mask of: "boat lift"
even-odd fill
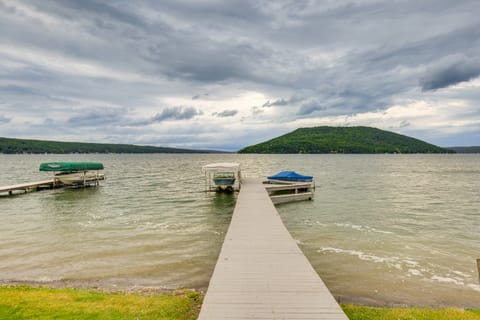
[[[241,186],[241,171],[239,163],[212,163],[202,167],[202,171],[205,175],[205,187],[206,191],[225,192],[230,193],[235,191],[239,191]]]

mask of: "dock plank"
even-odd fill
[[[246,179],[243,183],[226,237],[206,294],[199,317],[200,320],[213,319],[320,319],[343,320],[348,319],[323,282],[287,230],[260,180]]]

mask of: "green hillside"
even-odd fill
[[[180,149],[174,148],[147,146],[141,146],[125,144],[108,144],[92,143],[70,142],[64,142],[37,140],[33,140],[6,138],[0,137],[0,153],[8,154],[27,153],[50,153],[57,154],[80,153],[218,153],[218,151]]]
[[[286,154],[297,153],[409,153],[453,153],[454,151],[448,150],[425,142],[417,139],[387,131],[369,127],[333,127],[321,126],[323,127],[301,128],[292,132],[265,142],[250,146],[240,150],[239,153],[282,153]]]

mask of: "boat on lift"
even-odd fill
[[[71,186],[79,185],[84,186],[93,184],[98,185],[98,182],[105,179],[105,175],[98,171],[104,169],[103,163],[93,162],[46,162],[41,164],[39,170],[42,171],[54,172],[54,180],[66,185],[73,185]]]
[[[238,191],[240,189],[241,181],[241,167],[239,163],[212,163],[206,165],[202,167],[202,171],[205,175],[206,179],[206,187],[207,191],[228,192]]]

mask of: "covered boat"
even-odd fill
[[[314,195],[315,186],[314,177],[312,176],[302,175],[292,171],[283,171],[276,174],[277,175],[268,176],[268,181],[265,182],[265,187],[273,203],[276,204],[293,201],[306,200],[312,200]]]
[[[206,177],[207,189],[211,191],[217,191],[232,192],[235,190],[239,190],[240,188],[241,171],[239,163],[212,163],[202,167],[202,171]]]
[[[105,178],[104,174],[97,173],[99,169],[103,171],[104,167],[102,163],[94,162],[46,162],[41,164],[39,170],[44,171],[54,172],[54,179],[65,185],[84,185],[82,186],[93,184],[98,185],[98,180],[104,180]]]
[[[93,162],[46,162],[40,164],[40,171],[69,172],[74,172],[94,170],[103,170],[104,168],[103,163]]]
[[[274,182],[279,182],[283,181],[288,182],[312,182],[313,180],[313,176],[302,175],[297,173],[294,171],[283,171],[274,175],[266,177],[271,181]]]

